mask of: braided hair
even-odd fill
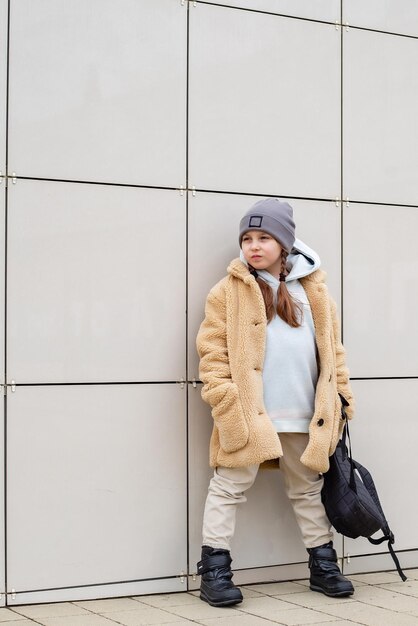
[[[292,327],[299,327],[302,322],[303,309],[301,304],[292,297],[288,290],[285,282],[285,278],[288,272],[286,266],[288,253],[282,248],[281,255],[281,261],[280,282],[277,294],[277,307],[275,310],[274,303],[273,290],[264,280],[259,277],[255,269],[250,266],[250,270],[259,286],[264,300],[266,310],[267,324],[271,321],[276,313],[288,324]]]

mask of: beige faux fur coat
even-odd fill
[[[228,275],[213,287],[206,301],[205,318],[200,327],[197,338],[197,347],[200,358],[200,378],[203,383],[202,398],[211,405],[214,424],[210,445],[210,465],[230,467],[247,466],[283,456],[280,440],[264,407],[262,372],[264,359],[267,322],[263,297],[256,281],[242,261],[236,259],[228,266]],[[354,406],[348,370],[345,364],[345,350],[341,343],[335,302],[329,295],[325,281],[326,273],[319,269],[300,280],[310,303],[319,358],[319,376],[316,389],[315,410],[309,429],[309,442],[301,458],[303,464],[317,472],[326,472],[329,467],[329,457],[334,451],[342,430],[340,392],[350,404],[346,409],[348,417],[352,419]]]

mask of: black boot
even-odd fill
[[[310,589],[316,591],[321,592],[328,596],[335,597],[342,597],[351,595],[355,592],[352,583],[346,578],[341,573],[337,563],[337,555],[333,547],[332,541],[317,547],[308,549],[310,574]]]
[[[197,565],[197,572],[201,577],[200,598],[208,603],[212,606],[227,606],[236,604],[242,602],[243,598],[241,591],[234,584],[231,579],[233,575],[230,566],[232,561],[229,550],[212,548],[208,546],[203,546],[201,560]]]

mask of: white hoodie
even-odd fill
[[[303,305],[303,316],[302,325],[297,328],[291,327],[276,314],[267,326],[265,355],[263,371],[263,388],[265,408],[273,423],[277,432],[308,432],[310,421],[314,412],[315,391],[318,377],[317,354],[313,321],[310,306],[304,289],[298,279],[310,274],[320,267],[320,260],[318,255],[300,240],[296,239],[291,252],[287,258],[287,267],[290,271],[286,277],[286,285],[290,294]],[[258,275],[272,287],[275,298],[280,284],[276,278],[264,270],[257,270]],[[241,260],[245,261],[241,252]]]

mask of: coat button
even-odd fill
[[[322,426],[324,423],[324,419],[320,418],[317,422],[318,427],[319,426]]]

